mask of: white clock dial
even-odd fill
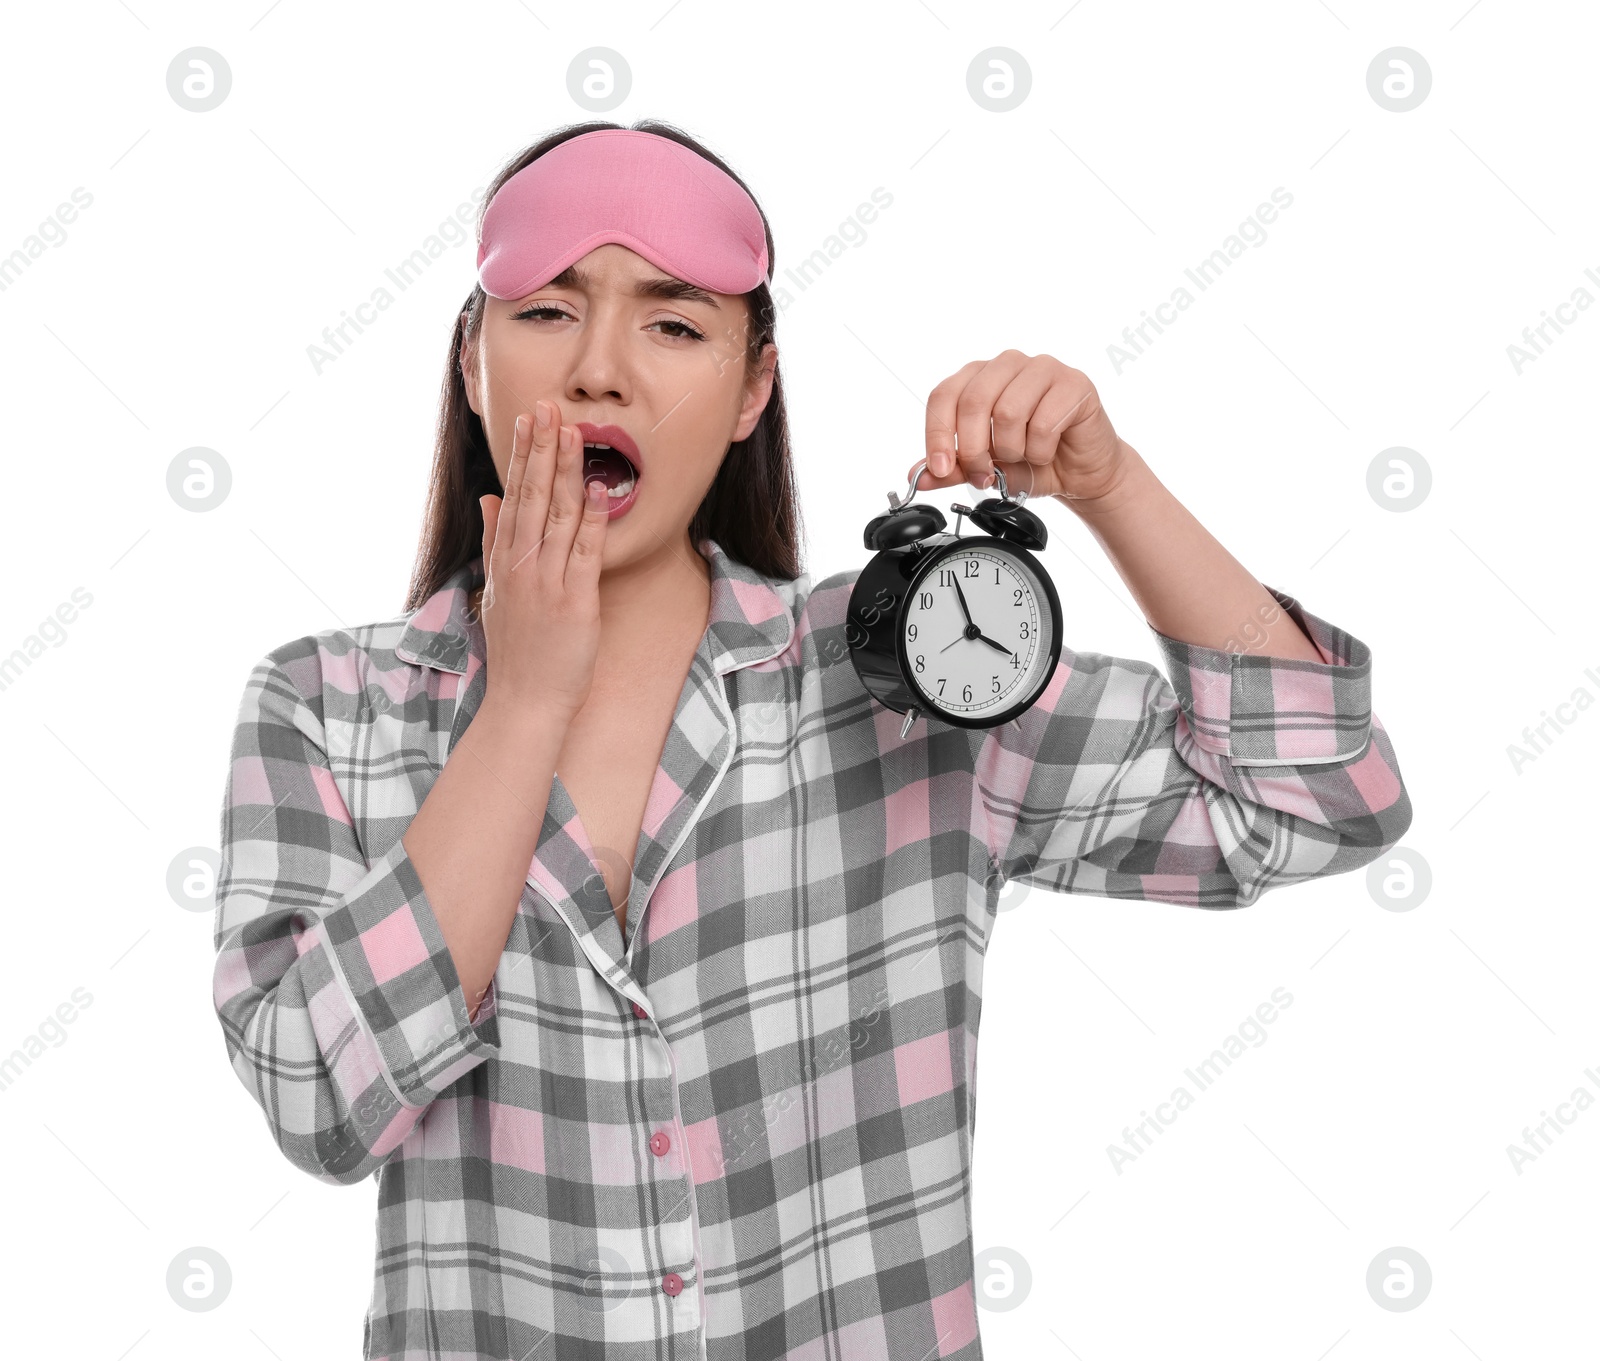
[[[977,718],[1009,709],[1034,690],[1040,672],[1050,663],[1052,622],[1047,599],[1033,572],[1012,554],[990,547],[976,546],[946,555],[924,575],[908,602],[903,623],[907,673],[928,703],[938,711]]]

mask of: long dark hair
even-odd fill
[[[460,362],[464,347],[478,339],[487,295],[477,284],[456,319],[446,364],[432,470],[418,552],[404,609],[417,609],[457,570],[481,555],[484,526],[478,497],[503,494],[481,421],[468,402]],[[763,574],[791,581],[800,575],[800,511],[791,458],[780,362],[766,406],[749,438],[731,444],[708,491],[690,524],[691,543],[710,537],[732,557]],[[766,281],[744,296],[750,315],[745,359],[747,376],[755,373],[763,346],[775,338],[776,309]],[[622,126],[603,120],[562,127],[525,149],[499,171],[481,203],[477,222],[504,181],[540,156],[573,136]],[[665,122],[647,119],[636,122],[632,128],[671,138],[709,160],[749,190],[729,166],[688,134]],[[771,275],[776,260],[772,233],[762,211]]]

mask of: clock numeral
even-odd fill
[[[1017,637],[1031,644],[1037,638],[1031,606],[1034,599],[1026,582],[1018,585],[1020,572],[995,563],[986,556],[982,561],[978,557],[964,558],[937,569],[937,587],[958,590],[958,576],[969,580],[981,580],[983,560],[989,560],[995,571],[993,585],[1002,590],[1010,586],[1013,608],[1029,610],[1029,617],[1019,621]],[[929,671],[926,655],[911,654],[909,646],[919,641],[920,630],[918,625],[907,622],[904,633],[908,656],[912,655],[914,672],[921,676]],[[1025,672],[1033,655],[1032,645],[1011,652],[1008,659],[1013,678]],[[1002,672],[990,675],[990,694],[979,703],[991,703],[1006,692],[1007,684],[1016,684],[1015,680],[1003,683]],[[923,611],[935,609],[936,590],[923,590],[916,593],[916,609]],[[981,682],[963,683],[958,679],[961,703],[972,705],[974,688],[982,689]],[[944,700],[949,678],[939,677],[933,691],[923,690],[935,699]],[[997,636],[1004,636],[999,629],[990,629]],[[947,697],[956,702],[953,688]]]

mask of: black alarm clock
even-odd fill
[[[1002,471],[995,467],[999,495],[970,508],[958,503],[951,508],[986,532],[967,536],[945,532],[946,519],[935,506],[910,501],[927,461],[913,470],[904,502],[889,492],[890,510],[869,520],[862,535],[865,548],[876,550],[855,581],[847,610],[846,635],[855,669],[867,691],[884,706],[906,716],[900,735],[907,735],[919,714],[933,715],[957,727],[990,729],[1028,710],[1050,681],[1060,656],[1062,623],[1058,594],[1047,572],[1030,550],[1044,550],[1048,534],[1039,517],[1008,496]]]

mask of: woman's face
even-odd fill
[[[744,357],[749,312],[742,296],[708,293],[670,276],[625,246],[609,242],[590,252],[548,284],[516,300],[487,298],[478,342],[463,351],[461,366],[469,402],[482,421],[502,487],[507,476],[515,419],[542,399],[557,403],[561,423],[620,426],[638,449],[635,497],[630,508],[607,524],[603,567],[611,567],[687,544],[687,529],[731,444],[751,434],[770,395],[777,354],[775,344],[765,345],[757,377],[748,381]],[[600,466],[593,462],[584,471],[594,477]]]

